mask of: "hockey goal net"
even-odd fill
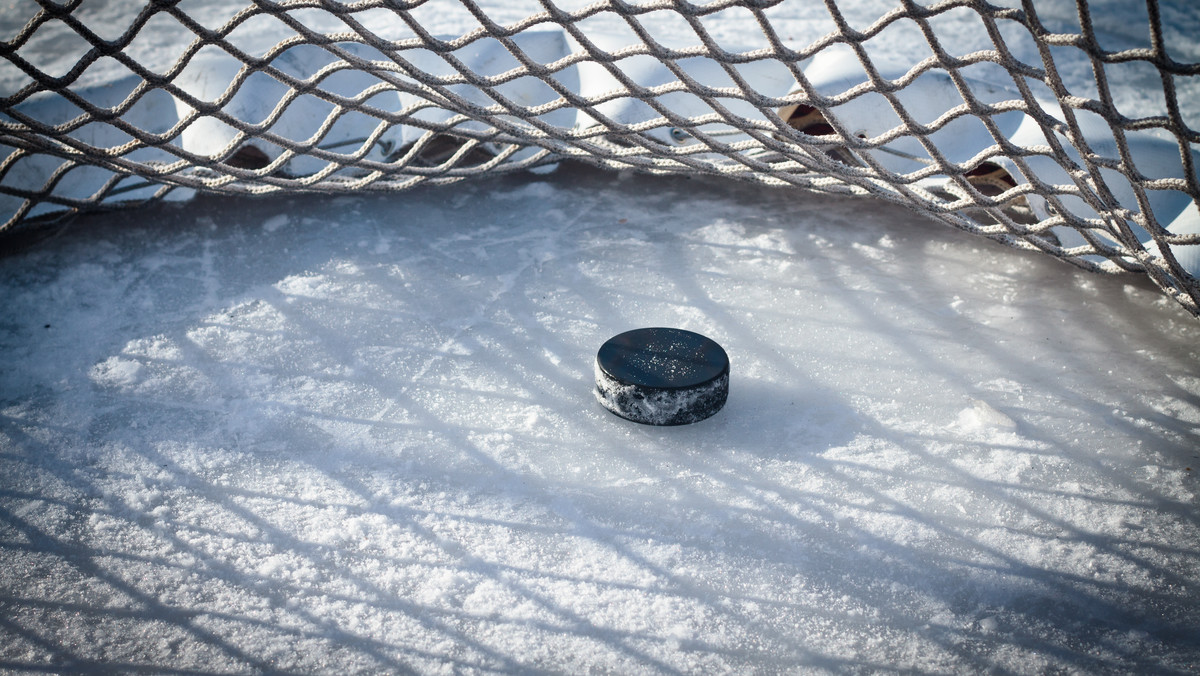
[[[948,0],[927,5],[905,0],[866,23],[849,21],[835,0],[820,9],[826,25],[819,38],[796,41],[779,26],[783,3],[766,0],[599,2],[573,9],[545,0],[515,20],[472,0],[442,1],[468,18],[468,31],[437,33],[427,13],[440,2],[377,0],[339,3],[310,0],[255,1],[214,20],[203,4],[163,0],[132,4],[119,20],[97,18],[97,5],[42,1],[10,25],[0,46],[5,74],[0,126],[0,237],[81,211],[187,197],[199,191],[245,194],[299,191],[397,190],[500,172],[550,170],[565,159],[652,173],[706,173],[771,184],[875,197],[912,206],[938,220],[1014,247],[1040,251],[1094,272],[1143,272],[1194,315],[1200,315],[1200,203],[1194,148],[1200,137],[1187,119],[1200,63],[1176,60],[1164,37],[1171,28],[1156,0],[1148,0],[1138,13],[1144,44],[1113,44],[1100,38],[1088,2],[1079,0],[1068,23],[1047,23],[1031,0],[1006,8],[978,0]],[[981,43],[968,52],[955,47],[952,32],[970,30]],[[176,51],[141,48],[166,30]],[[57,44],[74,52],[69,61],[45,59]],[[736,43],[719,27],[740,20]],[[1142,99],[1128,106],[1131,86]],[[1140,72],[1133,81],[1112,73]]]

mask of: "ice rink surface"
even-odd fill
[[[884,203],[703,178],[653,178],[564,165],[554,174],[497,177],[388,195],[199,199],[75,219],[63,233],[0,256],[0,628],[0,669],[16,672],[281,673],[1195,673],[1200,667],[1200,512],[1200,324],[1141,277],[1100,277],[953,230],[913,212]],[[678,326],[722,343],[733,364],[728,406],[695,426],[655,429],[616,418],[593,400],[593,357],[608,337],[641,326]],[[821,4],[793,3],[772,10],[783,36],[802,46],[831,30]],[[1139,45],[1138,3],[1094,2],[1108,48]],[[1162,8],[1178,60],[1200,61],[1186,27],[1200,9],[1174,2]],[[1149,108],[1147,71],[1114,66],[1120,105]],[[168,65],[185,43],[165,25],[138,48],[148,61]],[[98,2],[80,10],[118,33],[130,3]],[[27,47],[51,72],[61,55],[51,29]],[[893,5],[847,2],[850,22],[862,28]],[[943,17],[952,52],[979,48],[950,13]],[[184,3],[210,26],[225,21],[232,3]],[[749,35],[754,23],[733,15],[716,24],[720,39]],[[1070,3],[1044,3],[1044,21],[1070,31]],[[461,34],[463,17],[429,12],[431,31]],[[515,21],[531,12],[517,3],[496,9],[497,21]],[[12,2],[0,14],[6,37],[22,24]],[[909,26],[872,48],[903,51]],[[273,44],[269,30],[249,27],[244,40]],[[1087,73],[1064,52],[1063,73]],[[9,68],[0,78],[7,92],[20,83]],[[1185,102],[1198,89],[1179,80]],[[646,17],[666,35],[670,21]]]
[[[98,667],[161,672],[575,672],[668,673],[913,670],[921,672],[1193,672],[1200,660],[1200,544],[1195,475],[1200,456],[1200,378],[1196,321],[1141,279],[1091,276],[1050,259],[1012,251],[885,204],[721,181],[637,177],[568,166],[546,178],[515,176],[387,196],[200,200],[80,219],[63,235],[2,259],[0,341],[8,359],[0,379],[1,666],[11,669]],[[716,338],[733,362],[729,405],[712,419],[682,428],[648,428],[614,417],[592,399],[592,361],[601,342],[630,327],[676,325]]]

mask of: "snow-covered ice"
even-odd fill
[[[2,667],[220,672],[523,671],[655,673],[914,670],[924,672],[1193,672],[1198,662],[1200,543],[1195,480],[1200,444],[1200,370],[1196,321],[1141,279],[1099,277],[959,233],[911,212],[878,203],[718,181],[633,177],[568,166],[548,178],[508,177],[386,196],[198,200],[81,219],[64,235],[2,259],[0,340],[8,360],[0,378]],[[675,325],[714,337],[731,355],[730,402],[713,419],[680,428],[643,427],[613,416],[592,399],[594,351],[612,334],[645,325]]]
[[[1,257],[0,372],[0,670],[192,673],[577,673],[875,672],[968,673],[1195,673],[1200,667],[1200,525],[1196,474],[1200,469],[1200,324],[1143,278],[1090,276],[1053,260],[1004,248],[888,204],[709,179],[648,178],[564,165],[554,175],[498,177],[392,195],[215,198],[77,218],[63,234]],[[608,413],[592,398],[594,353],[609,336],[640,326],[678,326],[715,338],[732,360],[729,402],[716,416],[693,426],[641,427]],[[1095,23],[1108,50],[1147,44],[1143,5],[1092,0]],[[767,10],[783,38],[802,47],[835,27],[821,3],[786,3]],[[188,43],[182,26],[160,14],[130,49],[164,69]],[[1112,63],[1113,90],[1121,110],[1153,109],[1157,72]],[[1176,60],[1197,62],[1196,5],[1164,3],[1165,37]],[[76,60],[55,21],[19,51],[54,73]],[[986,47],[965,8],[932,19],[952,54]],[[433,33],[462,34],[471,16],[428,3],[414,11]],[[741,44],[756,27],[750,13],[732,9],[708,21],[717,37]],[[99,0],[77,10],[116,37],[131,3]],[[1038,2],[1040,17],[1052,31],[1078,31],[1072,2]],[[888,26],[869,48],[889,53],[921,42],[914,24]],[[204,25],[220,25],[242,2],[181,2]],[[850,25],[863,30],[893,2],[843,3]],[[250,51],[275,43],[270,30],[252,21],[230,37]],[[1054,47],[1062,75],[1086,83],[1090,63]],[[514,22],[537,7],[495,2],[494,19]],[[664,35],[686,34],[664,11],[643,18]],[[0,11],[5,39],[24,24],[17,4]],[[1178,77],[1188,121],[1200,86]],[[112,78],[103,59],[80,78],[84,85]],[[1035,48],[1015,31],[1007,36],[1019,56]],[[11,93],[24,76],[7,68],[0,85]]]

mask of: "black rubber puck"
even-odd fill
[[[623,418],[639,423],[664,426],[694,423],[712,416],[723,407],[727,399],[730,367],[727,354],[718,343],[700,334],[675,328],[642,328],[619,334],[603,344],[598,352],[595,366],[596,398],[606,409]]]

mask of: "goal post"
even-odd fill
[[[1031,0],[1007,8],[979,0],[946,0],[925,5],[907,0],[865,24],[846,19],[847,0],[827,0],[821,12],[829,30],[799,43],[785,35],[785,4],[769,0],[599,2],[571,8],[545,0],[516,20],[477,0],[448,1],[473,28],[450,35],[436,34],[421,13],[437,3],[397,0],[346,2],[256,0],[215,20],[195,4],[166,0],[130,4],[120,20],[99,19],[80,2],[41,1],[28,17],[10,17],[0,48],[0,247],[6,236],[83,211],[191,197],[198,191],[253,195],[290,191],[342,193],[450,183],[497,172],[547,172],[566,160],[659,174],[708,174],[767,184],[878,198],[912,207],[942,222],[1017,248],[1039,251],[1093,272],[1142,272],[1193,315],[1200,316],[1200,188],[1192,107],[1200,104],[1200,63],[1176,60],[1159,2],[1148,0],[1139,16],[1144,43],[1113,45],[1098,32],[1087,0],[1077,0],[1070,24],[1049,25]],[[954,28],[975,30],[981,42],[969,51],[954,48]],[[74,44],[80,52],[73,63],[47,57],[55,44]],[[721,27],[734,16],[741,22],[734,41]],[[917,41],[896,44],[897,31]]]

